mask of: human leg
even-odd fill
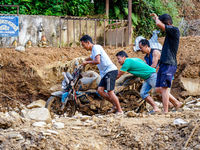
[[[156,112],[160,111],[160,110],[157,106],[153,99],[149,94],[149,90],[150,91],[152,87],[155,88],[156,80],[157,76],[156,73],[154,74],[152,74],[148,79],[144,81],[143,85],[140,91],[140,94],[142,98],[143,99],[153,107],[153,111]]]
[[[117,108],[117,111],[121,113],[123,112],[120,105],[118,97],[116,96],[114,92],[115,82],[118,72],[117,70],[109,72],[102,78],[102,79],[99,85],[98,92],[100,95],[113,104],[113,109]],[[105,90],[109,91],[107,92],[103,91]]]
[[[168,111],[169,100],[170,100],[172,104],[176,107],[175,105],[176,105],[180,106],[179,105],[177,101],[170,93],[168,89],[169,87],[170,89],[171,85],[172,78],[176,71],[176,67],[171,65],[162,64],[159,69],[157,77],[156,86],[156,92],[160,93],[162,96],[162,100],[164,111],[164,113],[167,113]]]
[[[112,101],[108,93],[104,91],[105,89],[106,88],[102,87],[99,86],[97,90],[98,94],[100,95],[105,99],[113,104],[113,105],[114,108],[114,104],[112,102]]]
[[[178,108],[182,107],[183,103],[179,101],[170,93],[169,94],[169,101],[173,104],[177,111]]]
[[[114,105],[115,107],[116,105],[117,111],[117,112],[122,113],[123,113],[123,112],[120,105],[118,97],[116,95],[113,90],[112,91],[108,91],[108,95],[110,96],[111,100]]]

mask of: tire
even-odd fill
[[[122,101],[126,103],[126,105],[120,104],[125,107],[126,110],[124,111],[129,111],[133,110],[137,113],[140,113],[146,110],[146,101],[142,100],[142,99],[138,91],[134,90],[126,90],[128,91],[124,91],[121,95],[122,95],[121,97]]]
[[[61,110],[62,102],[60,97],[51,96],[47,101],[45,105],[45,109],[46,107],[49,111],[52,117],[54,117],[55,113],[57,115],[64,115],[68,117],[72,117],[75,113],[77,108],[76,105],[75,101],[71,100],[68,100],[68,101],[63,111]]]

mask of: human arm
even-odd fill
[[[165,31],[165,24],[164,24],[160,21],[158,16],[154,13],[153,13],[149,15],[153,17],[151,18],[154,19],[156,23],[156,27],[157,26],[161,29]]]
[[[151,67],[156,68],[158,63],[158,61],[160,58],[161,54],[158,50],[154,50],[153,53],[153,58]]]
[[[157,73],[160,67],[159,68],[159,64],[156,68],[156,73]]]
[[[93,60],[89,57],[85,59],[85,61],[89,61]]]
[[[118,74],[116,79],[120,78],[124,73],[123,71],[118,71]]]
[[[90,59],[92,58],[89,59],[89,58],[84,61],[83,60],[83,64],[84,66],[88,64],[96,65],[100,63],[100,55],[96,55],[94,60]]]

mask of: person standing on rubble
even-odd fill
[[[167,113],[168,111],[168,107],[169,101],[175,106],[176,110],[179,108],[184,106],[185,105],[181,102],[180,102],[174,97],[169,93],[168,88],[172,87],[171,86],[172,77],[173,77],[177,69],[177,62],[176,57],[178,49],[179,44],[180,32],[178,28],[173,26],[173,22],[171,16],[168,14],[164,14],[159,17],[154,13],[153,13],[149,15],[155,20],[156,26],[166,32],[166,36],[165,39],[159,64],[159,69],[157,75],[156,87],[155,90],[162,95],[162,101],[164,109],[164,113]]]
[[[118,72],[118,68],[113,63],[110,59],[109,57],[102,47],[102,46],[96,44],[94,45],[91,37],[87,35],[84,35],[80,40],[82,44],[83,47],[88,51],[92,51],[92,52],[91,56],[85,59],[86,60],[82,62],[84,66],[88,64],[97,65],[98,68],[100,73],[101,78],[102,78],[98,87],[97,91],[103,98],[112,103],[113,106],[109,113],[113,113],[117,111],[117,113],[122,114],[123,114],[123,112],[120,105],[118,97],[115,95],[114,91],[115,83]],[[107,92],[104,91],[107,90]]]
[[[156,72],[157,72],[159,67],[158,66],[160,59],[161,55],[161,51],[158,49],[154,49],[150,47],[150,44],[148,40],[147,39],[143,39],[139,41],[139,47],[141,52],[142,50],[142,53],[146,54],[144,58],[144,61],[150,66],[154,68],[156,68]],[[152,94],[153,96],[157,96],[158,99],[161,99],[161,95],[159,95],[153,88]],[[172,108],[173,108],[173,105],[170,101],[169,103],[169,107]],[[169,91],[170,93],[170,89],[169,87]]]

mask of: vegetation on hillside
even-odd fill
[[[1,0],[0,5],[19,5],[19,13],[29,15],[37,15],[60,16],[66,16],[64,15],[73,16],[77,16],[81,17],[86,16],[95,16],[99,15],[105,18],[105,10],[106,0],[92,0],[95,2],[91,4],[91,0],[43,0],[45,1],[37,0]],[[134,30],[135,36],[142,35],[146,37],[150,37],[152,32],[156,27],[154,22],[149,15],[153,13],[160,15],[164,13],[169,13],[172,17],[176,26],[178,22],[179,11],[178,13],[177,3],[172,0],[165,1],[159,0],[132,0],[132,23]],[[128,0],[109,0],[109,18],[116,19],[127,19],[128,15]],[[17,9],[13,7],[0,7],[0,14],[17,14]]]

